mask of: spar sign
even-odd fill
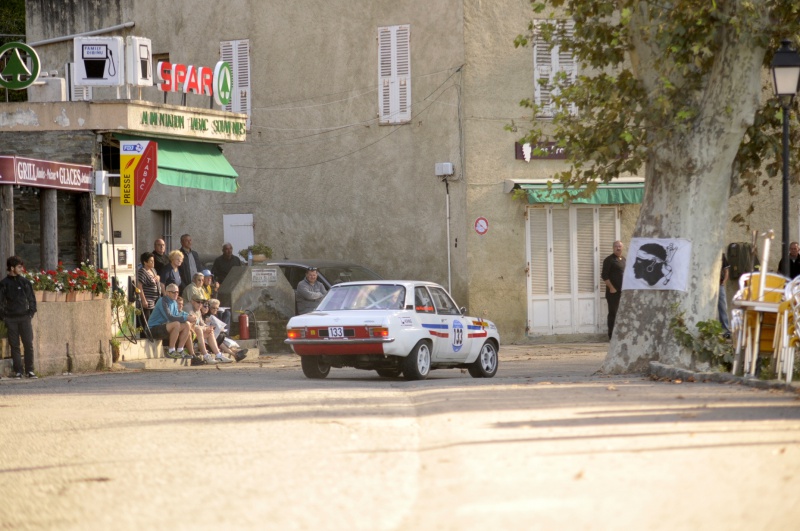
[[[142,206],[157,177],[157,143],[153,141],[136,140],[138,141],[120,141],[120,204],[125,205],[131,205]]]
[[[190,93],[213,96],[216,103],[221,106],[229,105],[231,98],[233,75],[232,68],[228,62],[221,61],[216,64],[213,71],[210,67],[189,65],[160,61],[157,66],[157,80],[159,90],[166,92],[181,92],[186,94]]]

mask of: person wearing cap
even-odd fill
[[[217,297],[218,291],[220,285],[219,282],[216,282],[213,275],[211,271],[206,269],[201,272],[204,276],[203,283],[203,289],[206,296],[206,301]]]
[[[183,293],[183,298],[187,301],[192,301],[195,297],[199,297],[202,300],[207,300],[204,288],[203,290],[204,276],[202,272],[196,272],[192,277],[192,282],[185,287]]]
[[[208,309],[208,301],[202,297],[197,295],[191,299],[192,309],[191,315],[195,316],[195,322],[193,326],[193,330],[195,334],[198,347],[203,359],[207,364],[226,363],[232,363],[233,360],[225,356],[220,351],[215,336],[213,327],[207,326],[206,327],[202,311],[204,306]],[[211,353],[207,352],[210,348]]]
[[[296,292],[296,311],[298,315],[314,311],[328,292],[321,282],[318,281],[318,273],[316,267],[310,267],[307,271],[304,279],[298,284]]]

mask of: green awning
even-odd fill
[[[572,203],[605,205],[616,204],[641,204],[643,196],[644,182],[625,182],[623,183],[599,184],[596,191],[591,197],[586,198],[578,197],[573,199]],[[563,203],[563,195],[564,188],[561,183],[553,183],[549,189],[547,183],[519,183],[518,188],[527,191],[528,204],[555,203]],[[577,191],[571,190],[570,195],[576,195]]]
[[[236,179],[238,174],[226,159],[216,144],[178,140],[168,140],[160,138],[147,138],[158,143],[158,169],[157,182],[165,185],[231,193],[235,193],[238,187]],[[117,134],[116,137],[121,140],[130,140],[143,139],[139,137]]]

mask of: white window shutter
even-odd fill
[[[553,104],[552,97],[559,90],[555,86],[556,75],[561,71],[565,72],[570,83],[574,83],[577,78],[577,62],[571,53],[561,51],[561,47],[556,44],[552,47],[545,42],[538,28],[545,21],[535,21],[535,34],[533,44],[534,68],[534,101],[540,107],[537,117],[542,118],[550,118],[554,116],[556,110]],[[574,33],[574,20],[563,21],[566,32],[566,38],[570,39]],[[570,112],[574,114],[577,110],[571,105]],[[544,79],[544,86],[540,81]]]
[[[220,57],[222,61],[228,62],[231,66],[233,74],[233,82],[231,103],[225,106],[223,110],[247,114],[247,129],[250,130],[251,117],[250,52],[249,40],[234,40],[220,42]]]
[[[576,251],[577,283],[578,292],[591,293],[595,291],[595,235],[594,208],[576,208]]]
[[[378,29],[379,75],[379,122],[383,124],[392,124],[405,123],[411,121],[411,83],[410,60],[410,25],[405,25],[382,27]]]
[[[570,213],[568,209],[564,208],[552,208],[552,235],[553,257],[553,290],[555,294],[570,294],[572,290],[571,274],[570,265],[571,261],[570,257],[572,236],[570,225]]]
[[[230,64],[234,74],[233,79],[234,89],[236,82],[234,52],[234,43],[237,41],[222,41],[220,44],[220,60]],[[231,97],[231,103],[223,106],[223,110],[230,112],[233,112],[233,102],[235,98]]]
[[[530,239],[530,259],[529,268],[531,279],[531,295],[547,295],[549,291],[548,260],[548,211],[544,209],[538,208],[536,209],[529,209],[528,213],[530,228],[529,227]]]

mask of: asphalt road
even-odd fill
[[[608,344],[504,347],[497,377],[479,381],[458,370],[438,371],[422,383],[380,378],[373,372],[333,369],[326,381],[305,380],[294,356],[281,356],[216,369],[204,367],[59,376],[32,381],[0,380],[0,529],[295,529],[302,530],[625,529],[797,529],[800,524],[800,402],[796,394],[703,382],[660,382],[637,376],[611,377],[595,374]]]

